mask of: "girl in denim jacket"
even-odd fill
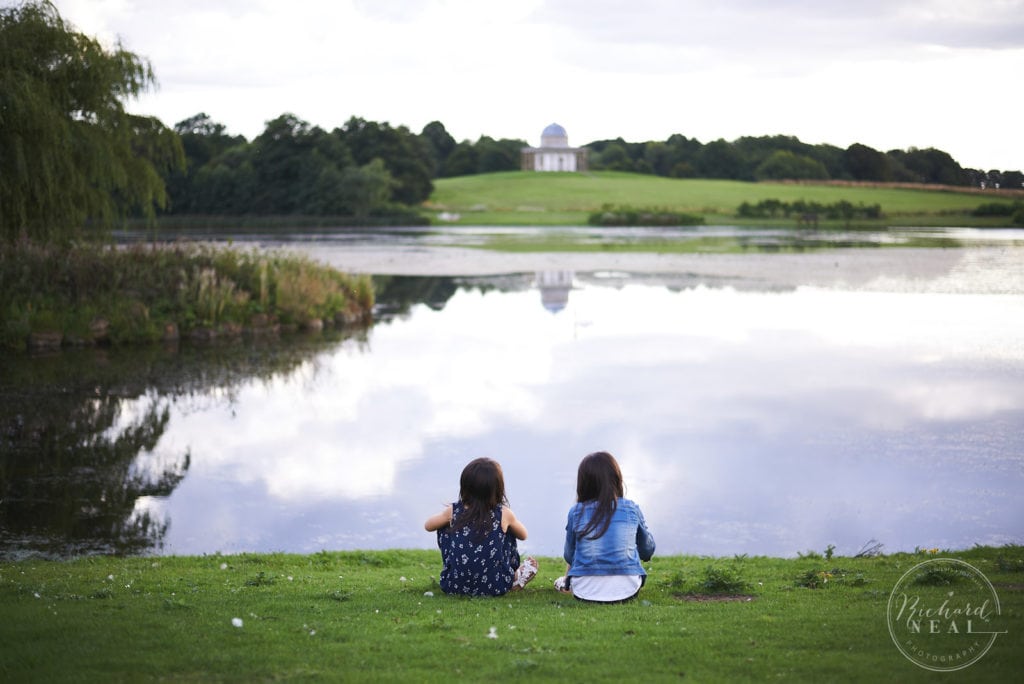
[[[577,503],[569,510],[563,556],[568,565],[566,576],[555,581],[556,588],[581,600],[610,603],[628,600],[635,597],[646,580],[646,574],[640,562],[650,560],[655,550],[655,540],[648,530],[641,510],[635,502],[625,498],[621,471],[614,457],[606,452],[595,452],[585,457],[579,465],[577,483]]]
[[[440,587],[445,593],[478,596],[500,596],[511,590],[520,589],[537,573],[538,563],[531,557],[521,564],[516,542],[527,538],[527,529],[508,507],[500,464],[491,459],[479,458],[470,462],[461,473],[459,500],[445,506],[441,512],[428,518],[424,526],[427,531],[436,531],[438,544],[442,555],[443,567],[440,577]]]

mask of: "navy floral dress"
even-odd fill
[[[491,512],[490,526],[482,534],[468,525],[458,527],[458,521],[465,508],[461,502],[454,502],[451,515],[456,527],[449,525],[437,531],[438,545],[441,551],[443,566],[440,578],[440,587],[445,593],[475,596],[500,596],[510,591],[520,560],[516,539],[511,532],[503,532],[501,528],[502,506],[498,505]]]

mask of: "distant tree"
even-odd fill
[[[652,173],[661,176],[666,176],[670,175],[672,163],[672,151],[668,145],[664,142],[658,142],[650,141],[645,144],[644,159],[645,163]]]
[[[252,143],[251,163],[260,192],[254,197],[251,211],[258,214],[281,215],[305,213],[304,207],[324,166],[323,160],[316,158],[314,154],[318,143],[327,135],[322,129],[313,126],[292,114],[284,114],[267,123],[264,131]]]
[[[520,158],[521,150],[525,145],[525,141],[509,139],[496,140],[486,136],[482,136],[475,145],[479,154],[478,173],[485,173],[516,170],[520,168]]]
[[[448,158],[444,166],[443,175],[447,177],[452,177],[476,174],[479,166],[479,154],[477,149],[468,141],[464,141],[457,144]]]
[[[892,173],[885,154],[868,146],[858,143],[854,143],[847,148],[843,157],[844,165],[852,180],[877,181],[892,181]]]
[[[330,165],[323,166],[314,184],[311,200],[307,207],[307,213],[322,215],[350,215],[358,217],[366,217],[375,210],[385,206],[389,201],[394,181],[381,159],[375,159],[362,167],[350,166],[340,169],[336,166]]]
[[[790,180],[809,179],[821,180],[828,179],[828,172],[822,163],[807,156],[799,155],[787,150],[776,150],[761,163],[755,171],[754,175],[757,180],[779,180],[786,179]]]
[[[909,173],[910,178],[913,182],[945,184],[950,185],[963,185],[969,183],[970,177],[954,159],[946,152],[933,148],[922,149],[911,148],[905,151],[895,150],[888,152],[889,156],[895,158]]]
[[[829,178],[836,179],[842,179],[848,176],[843,164],[844,150],[836,146],[828,144],[811,145],[805,155],[820,162],[825,168]]]
[[[666,176],[683,178],[696,176],[695,161],[704,147],[697,139],[691,139],[679,134],[673,134],[665,141],[669,151],[669,157],[666,163],[668,168]]]
[[[167,201],[161,170],[183,164],[181,142],[156,119],[127,114],[124,102],[151,87],[155,80],[149,62],[118,45],[109,50],[64,22],[54,5],[45,1],[0,8],[0,234],[5,239],[63,240],[81,234],[86,225],[104,228],[135,212],[151,218]]]
[[[1020,171],[1006,171],[1002,173],[1002,180],[1001,187],[1008,189],[1020,189],[1024,188],[1024,174]]]
[[[743,174],[743,158],[735,146],[723,139],[719,139],[704,146],[697,157],[696,163],[698,174],[702,177],[726,179],[740,179]]]
[[[200,207],[197,203],[197,197],[207,193],[208,186],[201,184],[199,178],[203,169],[214,160],[231,148],[247,145],[247,140],[242,136],[231,136],[227,134],[225,126],[213,121],[206,113],[199,113],[174,125],[174,129],[181,141],[185,157],[185,168],[173,169],[164,177],[169,199],[168,212],[176,214],[199,213],[219,213],[208,207]]]
[[[425,126],[419,136],[425,141],[430,152],[432,163],[431,169],[432,177],[438,177],[442,175],[446,161],[456,147],[456,141],[447,131],[442,123],[438,121],[432,121]]]
[[[344,126],[333,133],[339,135],[349,149],[356,163],[363,166],[377,157],[382,160],[395,181],[391,198],[395,202],[411,205],[425,201],[433,191],[432,176],[432,157],[427,143],[421,137],[411,133],[408,128],[401,126],[394,128],[387,123],[372,122],[353,116]]]
[[[591,160],[591,167],[597,170],[630,171],[634,171],[634,163],[624,143],[617,141],[606,146],[595,155]]]
[[[206,113],[199,113],[175,124],[174,129],[181,139],[189,168],[196,168],[202,166],[227,149],[247,142],[243,135],[231,136],[226,133],[226,127],[222,124],[215,122]]]

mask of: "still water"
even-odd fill
[[[873,539],[890,551],[1024,542],[1024,249],[1017,240],[935,249],[822,250],[809,254],[692,255],[682,258],[539,255],[493,267],[491,253],[462,254],[459,268],[447,266],[456,248],[421,242],[346,244],[312,238],[292,246],[338,266],[380,273],[377,322],[365,330],[202,348],[76,351],[45,358],[4,358],[0,363],[0,416],[5,452],[0,459],[0,556],[107,552],[179,554],[435,547],[422,521],[457,496],[459,472],[468,460],[487,455],[502,462],[511,505],[530,530],[525,552],[559,556],[579,458],[594,450],[610,450],[622,464],[628,495],[641,504],[661,553],[792,555],[836,544],[837,553],[852,554]]]

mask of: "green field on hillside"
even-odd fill
[[[795,219],[741,220],[734,216],[740,203],[776,199],[785,202],[803,201],[831,204],[841,201],[882,207],[883,219],[866,225],[969,226],[991,226],[1008,225],[1006,217],[973,217],[969,214],[982,203],[1020,201],[1017,196],[918,189],[763,183],[702,179],[676,179],[620,172],[563,173],[502,172],[435,180],[435,190],[426,208],[440,224],[442,212],[458,215],[458,219],[446,221],[458,225],[585,225],[589,214],[606,204],[659,208],[703,215],[707,224],[793,224]]]

